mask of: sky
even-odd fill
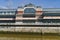
[[[18,8],[16,7],[21,6],[31,3],[37,6],[41,6],[43,8],[60,8],[60,0],[0,0],[0,8]]]

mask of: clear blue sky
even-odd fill
[[[8,8],[7,7],[9,4],[7,3],[10,3],[10,6],[12,8],[17,8],[19,6],[24,5],[30,3],[32,3],[36,5],[41,6],[44,8],[60,8],[60,0],[10,0],[10,2],[7,0],[0,0],[0,7],[4,8]]]

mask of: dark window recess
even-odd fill
[[[23,17],[35,17],[35,14],[23,14]]]
[[[0,15],[0,18],[15,18],[17,16],[13,15]]]
[[[0,20],[0,23],[15,23],[15,20]]]
[[[35,23],[35,20],[22,20],[23,23]]]
[[[60,19],[42,19],[38,20],[38,22],[47,23],[60,23]]]
[[[42,16],[60,16],[60,13],[43,13]]]
[[[26,14],[33,13],[33,15],[36,11],[34,8],[26,8],[24,11],[24,13],[28,13]]]
[[[22,22],[22,20],[14,20],[17,22]]]

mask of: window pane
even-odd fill
[[[34,8],[26,8],[24,11],[24,13],[35,13],[36,12]]]
[[[23,23],[35,23],[35,20],[23,20]]]
[[[38,22],[49,23],[60,23],[60,19],[39,19]]]
[[[23,17],[35,17],[35,14],[23,14]]]

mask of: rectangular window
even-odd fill
[[[0,15],[0,18],[15,18],[17,16],[13,15]]]
[[[23,14],[23,17],[35,17],[35,14]]]
[[[15,20],[0,20],[0,23],[15,23]]]
[[[60,19],[39,19],[38,22],[47,23],[60,23]]]
[[[22,20],[23,23],[35,23],[36,20]]]

